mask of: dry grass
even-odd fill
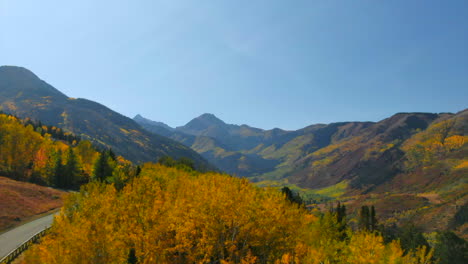
[[[62,206],[63,202],[63,197],[66,193],[58,190],[29,183],[12,180],[4,177],[0,177],[0,231],[3,231],[7,229],[20,224],[31,219],[35,216],[52,210]]]
[[[433,193],[421,193],[416,196],[427,198],[432,204],[441,204],[442,202],[441,198],[440,197],[437,193],[431,192]]]

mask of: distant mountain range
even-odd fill
[[[345,122],[313,125],[294,131],[287,131],[279,129],[265,130],[248,126],[227,124],[212,114],[204,114],[192,120],[183,126],[172,128],[161,122],[156,122],[138,115],[133,119],[147,130],[176,140],[192,148],[221,169],[229,173],[250,178],[255,181],[289,179],[289,182],[310,188],[319,188],[335,184],[343,180],[349,180],[356,186],[381,184],[383,180],[387,180],[400,172],[399,166],[393,163],[401,162],[405,154],[400,148],[404,142],[419,132],[428,128],[432,123],[450,119],[457,121],[452,133],[466,135],[467,110],[456,114],[444,113],[440,114],[422,113],[400,113],[379,122]],[[392,144],[392,147],[386,147],[385,151],[375,152],[377,148]],[[385,159],[385,164],[379,164]],[[394,160],[390,165],[389,160]],[[347,147],[346,151],[341,148]]]
[[[53,125],[92,141],[99,146],[112,149],[119,154],[134,162],[156,161],[161,157],[166,155],[176,158],[187,157],[195,161],[199,167],[210,167],[207,161],[190,148],[166,137],[146,131],[134,121],[98,103],[85,99],[70,98],[40,79],[30,71],[24,68],[11,66],[1,66],[0,71],[0,110],[24,118],[29,118],[43,122],[44,124]]]
[[[113,149],[117,153],[136,163],[156,160],[165,155],[175,158],[187,157],[195,161],[199,168],[208,169],[218,168],[230,174],[247,178],[261,186],[287,186],[301,193],[312,204],[323,204],[329,200],[338,199],[346,204],[352,213],[360,204],[376,204],[380,217],[390,223],[419,220],[427,231],[443,228],[455,230],[463,237],[468,238],[468,117],[468,109],[455,113],[399,113],[378,122],[343,122],[327,124],[317,124],[293,131],[278,129],[265,130],[244,125],[227,124],[212,114],[204,114],[179,127],[173,128],[161,122],[153,121],[138,115],[132,120],[98,103],[84,99],[70,98],[40,79],[28,70],[20,67],[2,66],[0,70],[0,110],[22,117],[41,121],[45,124],[57,126],[91,141],[100,146]]]
[[[468,108],[458,113],[399,113],[378,122],[345,122],[313,125],[294,131],[287,131],[279,129],[264,130],[248,126],[227,124],[212,114],[203,114],[181,127],[171,128],[164,124],[146,119],[139,115],[133,119],[147,130],[176,140],[194,149],[214,165],[229,173],[248,178],[261,186],[286,186],[302,192],[305,198],[322,204],[328,200],[338,199],[347,204],[350,212],[356,212],[358,206],[368,203],[377,206],[380,218],[390,225],[394,223],[417,222],[428,232],[438,229],[455,229],[460,236],[468,237],[468,160]]]

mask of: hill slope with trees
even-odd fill
[[[214,173],[203,174],[158,165],[146,164],[139,175],[120,191],[111,186],[97,182],[86,185],[80,193],[71,195],[61,213],[56,219],[49,235],[45,237],[40,245],[34,247],[25,258],[25,263],[226,263],[407,263],[432,263],[433,250],[424,247],[408,250],[403,249],[398,241],[384,242],[384,238],[377,233],[363,230],[354,232],[343,225],[343,218],[339,219],[335,213],[311,214],[304,208],[288,201],[282,193],[276,190],[255,187],[246,180]]]
[[[458,234],[466,238],[468,234],[467,222],[458,220],[466,216],[466,208],[468,201],[468,185],[466,181],[468,156],[468,109],[455,114],[447,113],[436,114],[426,113],[400,113],[378,122],[349,122],[313,125],[296,131],[286,131],[278,129],[262,130],[244,125],[240,126],[227,124],[210,114],[206,114],[192,120],[186,126],[169,129],[138,116],[135,120],[148,130],[159,134],[162,130],[166,135],[191,147],[220,168],[235,175],[246,177],[261,186],[287,186],[301,194],[308,203],[319,205],[334,200],[345,202],[356,213],[362,204],[375,204],[381,220],[401,224],[421,218],[420,226],[427,232],[444,229],[457,230]]]
[[[86,139],[103,148],[112,148],[117,154],[121,155],[134,162],[157,161],[160,157],[169,156],[176,158],[187,157],[194,161],[199,168],[211,168],[205,159],[189,148],[173,140],[147,132],[131,119],[124,116],[98,103],[89,100],[70,98],[42,80],[25,68],[9,66],[1,66],[0,71],[0,110],[24,118],[29,118],[33,120],[39,120],[43,123],[59,127],[66,131]]]

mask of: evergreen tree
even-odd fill
[[[374,206],[369,207],[367,206],[362,206],[360,212],[358,222],[359,229],[374,232],[372,231],[377,231],[377,222],[375,210]]]
[[[195,165],[194,161],[191,160],[191,159],[184,157],[183,157],[178,160],[178,165],[179,163],[180,167],[185,167],[190,170],[195,170]]]
[[[108,152],[106,151],[102,151],[99,156],[94,166],[93,173],[93,179],[96,180],[101,181],[105,181],[106,178],[112,176],[112,169],[110,165],[109,166],[108,156]]]
[[[295,193],[286,186],[281,189],[282,193],[285,194],[287,200],[288,200],[293,203],[295,203],[299,205],[302,205],[303,203],[303,201],[300,195]]]
[[[175,167],[176,163],[176,162],[172,157],[166,156],[162,156],[162,157],[158,159],[158,163],[165,166],[170,167]]]
[[[54,150],[48,158],[48,160],[46,164],[45,173],[46,173],[47,181],[48,185],[52,186],[56,186],[56,159],[57,154]]]
[[[137,261],[136,253],[134,248],[131,248],[129,252],[127,263],[130,264],[136,264],[138,260]]]
[[[291,188],[289,188],[285,186],[286,187],[283,187],[281,191],[282,191],[283,194],[285,194],[287,200],[288,200],[292,201],[293,199],[293,194],[291,190],[289,189]]]
[[[108,154],[109,158],[110,158],[114,161],[116,161],[116,154],[111,150],[113,149],[109,149]]]
[[[448,231],[438,233],[437,238],[437,242],[435,246],[435,250],[434,255],[436,259],[439,259],[439,264],[464,264],[468,263],[468,242],[449,231]]]
[[[345,205],[341,205],[340,202],[338,202],[336,210],[336,215],[338,226],[338,230],[341,234],[341,240],[347,239],[346,238],[347,236],[345,230],[346,232],[346,225],[347,227],[346,218],[346,209]]]
[[[369,228],[370,231],[376,231],[377,229],[377,222],[375,210],[374,206],[372,204],[370,211]]]
[[[62,163],[62,152],[63,151],[59,150],[56,157],[54,169],[53,178],[53,185],[59,188],[63,188],[64,186],[64,167]]]
[[[403,249],[407,251],[407,252],[413,250],[417,249],[418,247],[423,246],[429,247],[428,243],[424,237],[422,231],[413,224],[411,223],[402,227],[399,233],[400,242]]]
[[[336,210],[337,221],[338,223],[342,223],[346,221],[345,219],[346,217],[346,209],[345,205],[341,205],[340,202],[338,202]]]
[[[368,206],[362,206],[361,209],[359,217],[358,226],[359,224],[359,229],[368,231],[370,226],[369,215],[370,215]]]
[[[63,187],[69,188],[73,187],[78,177],[79,171],[80,171],[77,160],[76,155],[71,147],[70,146],[68,153],[68,158],[64,168],[64,172],[65,186]]]

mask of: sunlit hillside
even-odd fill
[[[49,212],[54,209],[60,208],[63,204],[63,200],[64,192],[46,187],[28,183],[17,181],[4,177],[0,177],[0,232],[6,229],[20,224],[31,219],[33,216]]]
[[[95,182],[83,187],[80,193],[69,196],[49,235],[29,252],[24,263],[243,263],[429,263],[433,252],[423,247],[404,251],[398,241],[384,243],[383,236],[369,231],[351,231],[336,213],[317,214],[287,200],[283,194],[275,190],[255,187],[246,180],[213,173],[204,174],[156,165],[146,164],[140,175],[119,191],[114,186]]]
[[[183,157],[189,157],[201,168],[211,168],[204,159],[191,149],[168,138],[146,132],[132,120],[114,111],[103,105],[93,101],[81,98],[70,98],[52,86],[42,80],[32,72],[25,68],[10,66],[0,66],[0,110],[17,116],[21,118],[29,118],[33,120],[39,120],[46,124],[55,126],[88,140],[100,148],[107,149],[112,148],[115,153],[135,162],[155,162],[163,156],[168,155],[178,158]]]

